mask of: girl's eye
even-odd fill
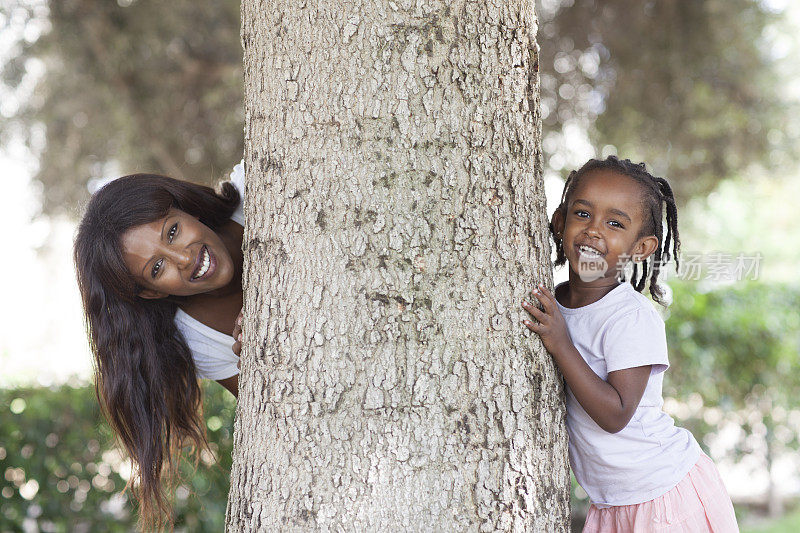
[[[620,228],[624,228],[624,226],[620,223],[617,221],[613,220],[608,223],[613,227]]]
[[[588,217],[589,215],[589,213],[583,210],[576,210],[574,214],[579,217],[584,218]]]
[[[163,263],[163,259],[160,259],[154,264],[151,273],[151,277],[155,278],[161,268]]]
[[[176,222],[170,229],[168,233],[168,241],[171,243],[177,231],[177,227],[178,225]]]

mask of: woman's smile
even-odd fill
[[[206,279],[212,276],[215,272],[216,262],[213,258],[213,256],[207,246],[203,245],[199,254],[198,255],[195,268],[190,281],[198,281]]]

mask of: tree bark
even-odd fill
[[[521,302],[535,281],[552,281],[542,169],[536,29],[533,1],[342,0],[242,0],[246,119],[245,331],[227,521],[230,531],[328,530],[343,531],[567,531],[569,522],[569,480],[562,383],[549,355],[521,324]]]

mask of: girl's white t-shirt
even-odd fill
[[[699,445],[688,430],[675,426],[672,418],[663,411],[662,385],[664,371],[669,367],[664,322],[648,299],[633,289],[630,283],[622,283],[598,301],[580,308],[558,307],[565,319],[572,342],[590,367],[604,381],[609,372],[652,364],[651,373],[642,398],[628,425],[616,434],[606,432],[589,416],[567,386],[567,424],[570,462],[577,481],[598,507],[638,504],[659,497],[676,486],[696,463],[701,453]]]
[[[232,336],[215,330],[193,318],[182,310],[178,309],[175,316],[175,324],[182,334],[192,354],[199,378],[218,380],[238,375],[239,371],[237,365],[239,358],[232,350],[234,340]],[[244,226],[243,202],[244,194],[244,170],[243,162],[235,166],[230,176],[230,180],[237,189],[240,196],[240,202],[230,219]]]

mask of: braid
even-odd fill
[[[664,178],[653,177],[653,182],[657,185],[658,189],[660,202],[666,207],[667,232],[662,251],[661,240],[659,238],[659,247],[653,257],[654,268],[650,281],[650,291],[655,301],[662,303],[660,298],[663,294],[662,289],[658,286],[657,281],[660,270],[660,266],[669,262],[670,258],[674,258],[677,272],[679,265],[679,250],[680,244],[677,223],[677,209],[671,187]],[[673,245],[672,252],[670,254],[670,244],[671,240]],[[662,235],[660,231],[658,235]]]
[[[662,304],[663,290],[658,283],[662,265],[674,258],[677,272],[679,264],[680,243],[677,222],[677,209],[672,189],[665,178],[655,176],[649,173],[644,163],[634,163],[628,159],[621,159],[612,155],[603,160],[591,159],[578,170],[570,172],[566,181],[560,204],[556,211],[560,211],[563,219],[566,219],[566,206],[579,178],[594,170],[607,169],[632,178],[642,186],[643,193],[644,223],[639,237],[647,235],[655,235],[658,240],[657,251],[650,257],[642,262],[641,276],[635,262],[630,282],[636,291],[641,292],[646,286],[649,271],[650,293],[654,301]],[[556,266],[563,265],[566,261],[562,236],[556,233],[551,222],[549,228],[556,246]],[[666,210],[667,233],[664,237],[662,220],[664,216]],[[647,263],[653,263],[650,268]]]
[[[648,268],[648,262],[644,261],[642,264],[642,274],[640,279],[638,283],[636,284],[635,288],[639,293],[644,289],[646,281]],[[658,267],[657,262],[654,262],[653,271],[653,276],[657,278]],[[651,281],[651,294],[653,289],[653,285]]]
[[[566,258],[563,246],[563,240],[561,235],[556,232],[551,221],[549,224],[549,230],[554,240],[556,251],[556,259],[554,264],[557,266],[561,266],[566,262]],[[561,211],[563,216],[566,209],[567,199],[573,188],[577,177],[580,175],[580,172],[572,170],[567,178],[562,196],[561,201],[556,211]]]

